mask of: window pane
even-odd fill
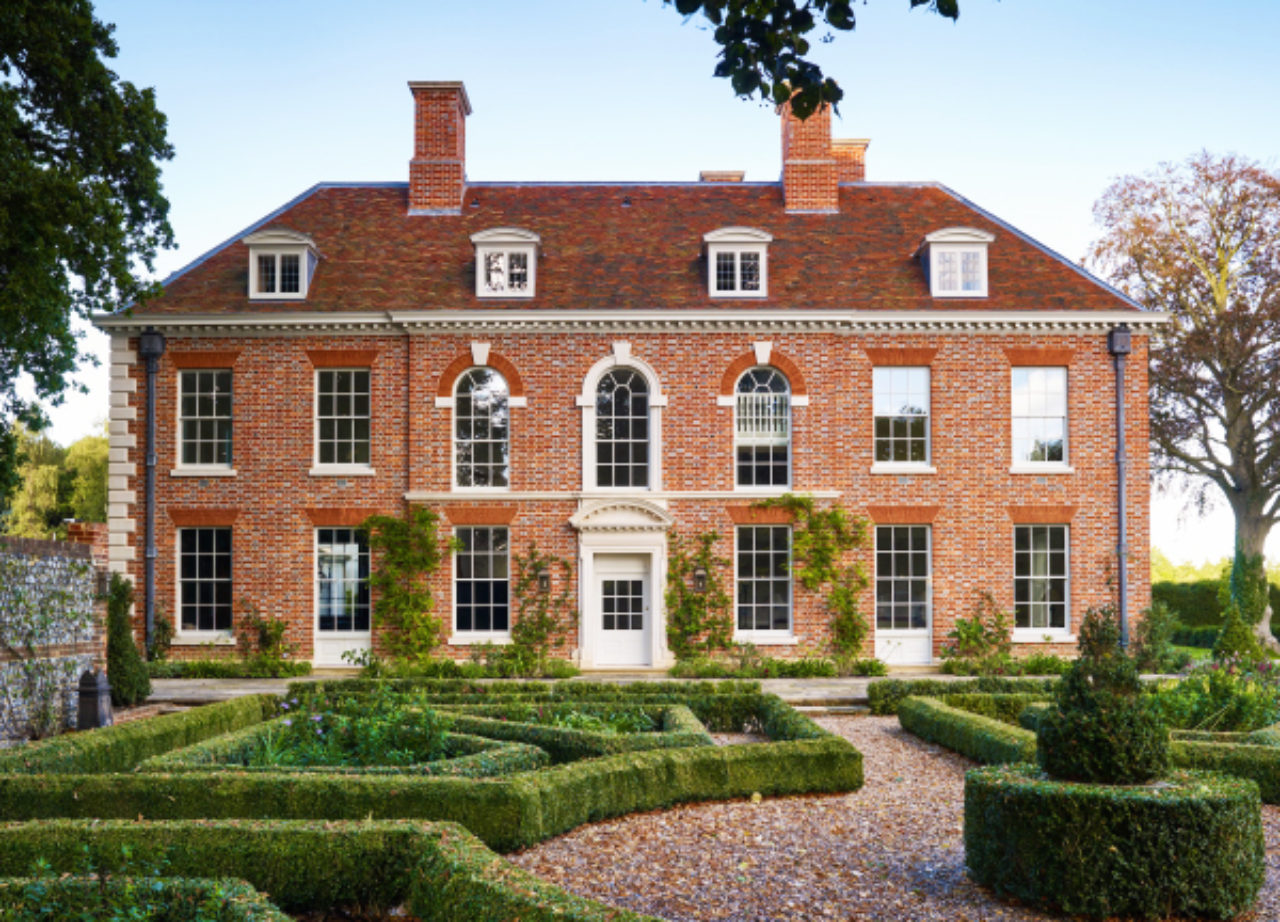
[[[790,551],[791,529],[786,526],[743,526],[736,530],[737,561],[736,566],[738,613],[738,626],[740,630],[790,631],[791,590]]]
[[[231,530],[227,528],[188,528],[179,531],[179,557],[178,562],[180,622],[184,631],[230,631],[232,624],[232,583]]]
[[[454,535],[459,541],[459,548],[455,554],[454,573],[455,631],[505,631],[509,629],[509,536],[506,527],[477,527],[459,527]]]

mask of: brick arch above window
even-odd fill
[[[473,352],[467,351],[454,359],[445,369],[441,376],[437,391],[437,399],[451,399],[458,379],[467,370],[474,367],[489,367],[500,373],[507,383],[509,396],[513,398],[525,398],[525,389],[522,379],[514,364],[500,354],[490,351],[484,363],[476,363]]]
[[[786,376],[790,384],[792,398],[807,397],[807,385],[802,372],[795,362],[775,349],[771,349],[767,361],[760,361],[757,351],[753,350],[741,355],[730,364],[723,375],[720,385],[719,396],[731,399],[734,395],[738,379],[750,368],[762,366],[774,367]]]

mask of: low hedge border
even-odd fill
[[[1011,726],[1019,726],[1021,715],[1029,705],[1047,703],[1046,695],[1031,693],[987,694],[971,693],[959,693],[942,696],[941,700],[948,706],[995,719]]]
[[[127,846],[135,858],[162,857],[173,874],[234,876],[246,880],[286,911],[303,912],[350,906],[383,909],[403,904],[410,914],[425,922],[465,919],[518,919],[530,922],[658,922],[647,917],[572,895],[509,864],[456,824],[408,822],[221,821],[167,822],[64,821],[0,825],[0,875],[27,869],[37,857],[50,861],[55,871],[73,871],[81,865],[86,845],[97,864],[110,868]]]
[[[551,762],[547,752],[536,746],[450,732],[445,741],[446,758],[437,761],[401,766],[370,766],[324,765],[302,766],[279,765],[251,766],[243,764],[261,744],[263,738],[282,718],[270,721],[145,760],[135,770],[142,772],[177,772],[223,770],[272,773],[311,773],[365,775],[385,774],[479,778],[513,774],[545,767]]]
[[[180,712],[93,730],[62,735],[0,752],[0,773],[105,773],[130,771],[145,759],[223,734],[258,724],[275,714],[277,697],[270,695],[251,695]]]
[[[359,678],[338,679],[326,681],[289,683],[285,697],[301,697],[313,695],[362,693],[385,687],[398,691],[411,691],[433,695],[462,695],[471,699],[496,697],[545,696],[555,699],[591,698],[601,700],[732,694],[760,694],[762,685],[757,681],[736,680],[714,681],[668,681],[621,684],[584,680],[532,681],[443,679],[410,677],[381,679]]]
[[[238,657],[230,659],[152,660],[145,664],[150,677],[154,679],[249,678],[289,678],[310,675],[313,669],[308,661],[248,659]]]
[[[193,917],[197,908],[215,899],[217,922],[293,922],[293,918],[276,907],[260,892],[242,880],[232,879],[182,878],[163,877],[145,879],[145,899],[152,904],[159,903],[168,905],[164,918],[176,922]],[[129,880],[74,877],[50,878],[0,878],[0,918],[10,918],[9,913],[28,911],[36,918],[49,918],[50,904],[60,909],[75,913],[77,918],[94,918],[93,911],[102,905],[104,898],[115,902],[139,884]]]
[[[904,680],[896,679],[884,679],[871,682],[868,686],[868,700],[871,713],[875,715],[891,715],[897,713],[898,704],[907,697],[938,697],[961,693],[999,694],[1024,693],[1043,696],[1052,693],[1059,680],[1055,678],[987,677],[952,681],[933,679]]]
[[[420,819],[457,821],[492,847],[503,851],[525,847],[587,822],[692,801],[732,799],[758,793],[770,795],[856,791],[863,783],[862,756],[849,742],[826,732],[773,696],[756,695],[753,718],[776,742],[730,747],[709,746],[620,754],[497,779],[363,775],[242,772],[226,769],[211,772],[51,775],[0,775],[0,820],[29,820],[54,817],[179,819],[270,817],[284,819]]]
[[[1232,918],[1252,906],[1265,876],[1265,848],[1257,786],[1250,781],[1202,772],[1178,772],[1153,785],[1117,786],[1079,784],[1045,779],[1036,767],[1022,765],[981,768],[966,773],[964,823],[966,862],[974,881],[1035,906],[1050,906],[1069,914],[1105,918],[1114,916]]]
[[[898,704],[898,720],[904,729],[930,742],[936,743],[984,764],[1000,763],[1034,762],[1036,758],[1036,734],[991,718],[950,706],[937,698],[909,697]]]

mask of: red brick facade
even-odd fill
[[[415,88],[418,130],[410,187],[318,189],[273,221],[308,235],[322,254],[305,301],[254,303],[246,298],[245,247],[228,245],[170,283],[164,296],[132,318],[100,321],[114,333],[113,444],[126,453],[112,470],[113,564],[142,583],[145,371],[136,356],[136,333],[151,322],[168,337],[157,386],[157,595],[166,612],[177,614],[179,529],[204,524],[231,527],[234,595],[289,621],[288,640],[308,657],[316,631],[316,528],[356,525],[371,513],[401,514],[414,503],[439,511],[444,537],[467,525],[507,525],[513,554],[536,547],[575,562],[574,604],[588,586],[589,556],[626,547],[627,526],[615,523],[587,538],[605,499],[636,500],[655,517],[634,527],[655,550],[650,601],[656,631],[661,625],[664,519],[685,538],[711,529],[721,534],[720,556],[733,559],[734,524],[776,519],[750,510],[755,494],[735,490],[733,386],[763,356],[790,379],[793,399],[791,490],[841,504],[874,524],[931,525],[932,656],[982,589],[1012,610],[1015,524],[1069,525],[1070,632],[1089,606],[1112,600],[1117,538],[1114,373],[1105,333],[1120,320],[1135,327],[1125,390],[1129,476],[1129,554],[1145,562],[1148,550],[1146,326],[1130,304],[1014,231],[940,188],[838,184],[828,122],[784,120],[784,183],[616,187],[458,186],[457,195],[419,170],[456,149],[461,177],[463,98]],[[583,483],[583,381],[608,357],[652,370],[661,391],[660,489],[607,494]],[[510,487],[483,495],[454,488],[452,388],[478,356],[509,383]],[[873,473],[873,367],[929,367],[931,472]],[[1067,367],[1069,471],[1011,472],[1011,368],[1032,365]],[[316,369],[369,368],[372,410],[370,473],[316,471]],[[186,472],[178,462],[178,370],[231,368],[234,398],[231,470]],[[975,226],[998,234],[989,251],[990,293],[985,299],[933,299],[914,251],[925,234],[949,226]],[[708,299],[706,262],[697,245],[708,229],[757,226],[770,232],[768,296],[758,301]],[[476,297],[472,232],[510,225],[539,233],[537,297],[489,302]],[[821,598],[796,586],[790,636],[764,652],[785,656],[824,651],[831,637]],[[432,580],[438,611],[449,624],[453,605],[452,567],[444,566]],[[1130,567],[1130,610],[1142,609],[1150,599],[1146,566]],[[863,613],[875,625],[875,582],[864,593]],[[418,209],[444,209],[462,201],[461,215],[413,214]],[[588,627],[558,652],[578,656]],[[860,557],[870,577],[877,566],[870,541]],[[1034,649],[1071,650],[1069,634]],[[665,644],[658,637],[651,665],[663,663]],[[453,105],[449,132],[434,124]],[[472,652],[466,644],[443,648],[460,658]],[[186,645],[175,656],[206,653]]]

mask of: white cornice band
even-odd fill
[[[822,332],[845,334],[887,332],[971,333],[1043,332],[1048,333],[1104,332],[1122,323],[1137,331],[1148,331],[1169,321],[1169,315],[1161,312],[1110,311],[858,310],[765,310],[743,309],[707,310],[652,309],[644,310],[528,310],[479,309],[471,310],[393,312],[278,312],[147,316],[97,315],[92,319],[100,329],[133,334],[150,327],[175,335],[276,335],[326,333],[362,334],[521,333],[622,332],[644,333],[749,331],[755,333]]]

